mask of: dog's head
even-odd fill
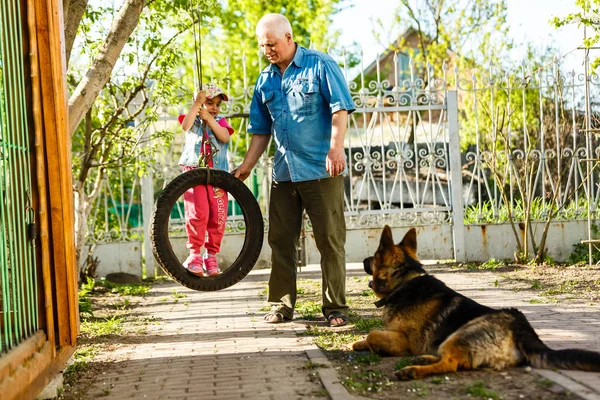
[[[416,231],[413,227],[407,232],[401,242],[396,245],[393,240],[392,233],[390,227],[386,225],[382,232],[379,246],[374,256],[366,258],[363,262],[366,273],[373,276],[373,280],[368,284],[373,290],[377,297],[382,298],[389,294],[397,287],[401,284],[417,276],[421,275],[425,272],[416,255],[417,244],[416,235]]]

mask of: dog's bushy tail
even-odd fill
[[[525,357],[527,362],[536,368],[549,369],[564,369],[590,371],[596,371],[600,372],[600,353],[581,349],[573,349],[553,350],[544,344],[521,312],[515,309],[509,310],[515,318],[511,327],[514,337],[515,342]]]
[[[547,369],[564,369],[590,371],[600,372],[600,353],[592,351],[577,349],[573,349],[553,350],[546,347],[546,350],[535,354],[527,354],[529,361],[533,367]]]

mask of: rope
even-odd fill
[[[199,4],[194,10],[192,4],[192,0],[190,0],[190,12],[192,15],[192,24],[194,40],[195,58],[195,69],[196,77],[198,84],[198,88],[202,88],[202,68],[201,45],[202,47],[201,38],[201,14]],[[197,18],[197,22],[194,22],[194,11]]]

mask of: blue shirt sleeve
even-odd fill
[[[347,110],[350,115],[356,108],[346,82],[340,68],[333,59],[323,60],[323,72],[321,76],[321,82],[322,94],[325,100],[329,102],[329,106],[332,114],[340,110]]]
[[[248,132],[254,134],[271,134],[272,120],[268,109],[263,100],[264,97],[262,91],[256,84],[250,108]]]

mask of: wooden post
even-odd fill
[[[58,338],[56,346],[75,345],[79,327],[77,284],[74,237],[74,212],[72,187],[71,142],[68,129],[66,75],[64,49],[63,24],[63,10],[59,0],[35,1],[36,26],[41,93],[43,93],[41,104],[43,112],[43,127],[45,142],[46,183],[49,203],[49,235],[52,251],[51,262],[54,268],[54,292]]]

